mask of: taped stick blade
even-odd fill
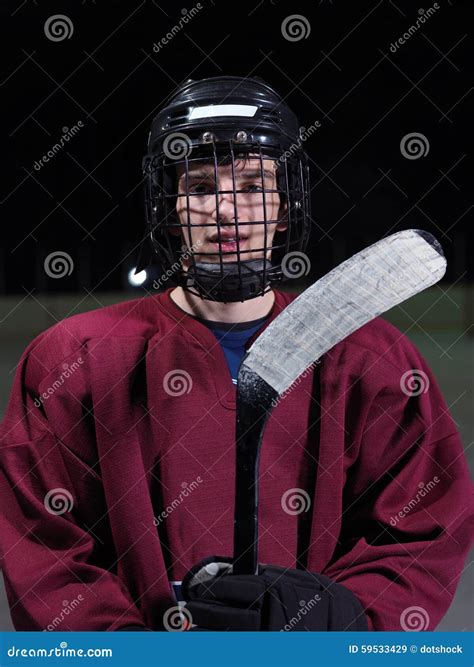
[[[405,230],[385,238],[363,250],[341,264],[311,286],[290,303],[257,339],[242,362],[238,382],[245,369],[255,372],[280,395],[289,388],[302,373],[326,352],[343,339],[376,317],[436,283],[442,278],[446,270],[446,262],[440,243],[430,234],[422,230]]]

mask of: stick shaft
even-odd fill
[[[257,375],[250,371],[239,374],[239,382],[237,392],[236,453],[235,505],[234,518],[234,574],[256,574],[258,561],[258,467],[264,430],[272,408],[272,402],[278,395]]]

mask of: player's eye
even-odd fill
[[[249,193],[256,192],[260,192],[264,191],[260,183],[252,183],[244,185],[241,189],[245,192],[251,192]]]
[[[207,194],[214,193],[215,191],[214,185],[210,183],[197,183],[189,187],[189,194]]]

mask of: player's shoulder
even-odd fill
[[[24,356],[29,356],[36,360],[45,368],[51,369],[65,359],[74,354],[84,351],[91,340],[99,340],[106,341],[121,338],[127,339],[134,338],[148,339],[155,334],[159,326],[159,311],[155,297],[143,297],[136,299],[128,300],[70,316],[65,318],[40,334],[33,340],[25,351]]]
[[[368,352],[371,358],[371,363],[383,366],[388,366],[401,371],[406,370],[419,362],[420,354],[416,347],[400,329],[382,317],[376,317],[356,331],[351,334],[343,341],[339,345],[341,349],[350,350],[354,354],[358,353],[366,357]]]
[[[80,337],[95,337],[109,334],[130,336],[137,335],[143,335],[148,329],[150,324],[156,321],[157,314],[156,301],[153,297],[144,296],[136,299],[126,300],[110,305],[101,307],[65,318],[58,324],[58,328],[73,331]]]

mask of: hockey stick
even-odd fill
[[[256,340],[243,359],[239,368],[237,387],[235,509],[234,516],[234,574],[256,574],[258,561],[258,463],[264,429],[273,405],[306,369],[340,341],[382,313],[439,281],[445,273],[446,263],[441,246],[432,235],[421,230],[406,230],[387,237],[363,250],[341,264],[311,286],[290,303]]]

